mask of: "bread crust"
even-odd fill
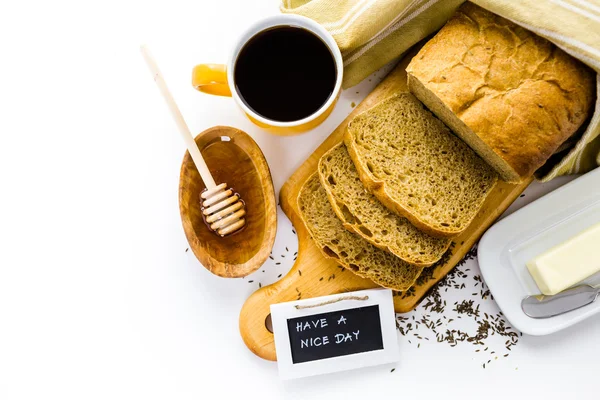
[[[445,105],[471,132],[455,129],[456,133],[497,170],[506,181],[520,181],[533,175],[568,138],[575,134],[589,116],[595,97],[595,79],[592,70],[548,41],[509,21],[468,2],[460,7],[455,15],[419,52],[407,67],[407,72]],[[470,135],[476,135],[506,164],[498,169],[498,162],[485,155],[480,145]],[[437,111],[437,116],[454,129],[458,124]],[[435,113],[435,107],[417,91],[412,92]]]

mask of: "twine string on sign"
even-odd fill
[[[314,308],[323,306],[346,300],[353,300],[364,301],[369,299],[368,295],[364,296],[346,296],[338,297],[338,298],[323,302],[315,304],[309,305],[295,305],[295,308],[299,310],[302,309]]]

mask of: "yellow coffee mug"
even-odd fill
[[[192,84],[198,90],[205,93],[216,95],[233,97],[238,105],[252,122],[271,133],[279,135],[295,135],[314,128],[326,119],[333,109],[340,95],[343,76],[343,63],[341,53],[332,35],[319,24],[308,18],[295,15],[277,15],[257,22],[244,32],[234,47],[229,60],[228,64],[201,64],[194,67],[192,74]],[[332,93],[324,104],[314,113],[304,118],[288,122],[275,121],[258,114],[245,104],[237,90],[234,78],[234,68],[240,52],[246,43],[260,33],[270,29],[283,26],[302,28],[309,31],[321,39],[328,48],[335,62],[336,74],[335,86]]]

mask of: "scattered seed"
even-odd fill
[[[477,258],[477,248],[473,247],[447,276],[431,288],[420,304],[421,309],[418,318],[414,313],[410,316],[397,316],[396,321],[397,328],[401,335],[417,340],[417,349],[423,341],[433,339],[439,343],[445,343],[450,347],[455,347],[460,344],[472,344],[475,353],[485,352],[491,355],[490,359],[482,365],[484,369],[487,363],[491,362],[495,354],[492,337],[497,335],[506,339],[505,346],[509,352],[518,342],[521,334],[508,325],[501,312],[494,313],[484,312],[481,305],[492,299],[491,293],[483,281],[480,275],[470,275],[471,269],[465,267],[466,261]],[[468,295],[468,291],[461,295],[469,298],[456,301],[451,306],[441,297],[449,290],[460,291],[466,289],[469,285],[481,290]],[[451,323],[463,319],[475,322],[475,328],[463,330],[452,328]],[[433,267],[424,270],[422,275],[428,274],[433,277],[437,268]],[[408,290],[397,294],[404,298],[414,295]],[[427,282],[430,278],[419,279],[417,286]],[[447,314],[454,311],[455,315]],[[451,249],[448,254],[453,254]]]

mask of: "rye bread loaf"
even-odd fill
[[[405,217],[415,226],[426,233],[438,237],[455,237],[468,227],[497,181],[497,174],[461,140],[455,136],[410,93],[401,93],[383,101],[352,119],[348,125],[344,138],[345,143],[363,184],[372,193],[388,208]]]
[[[591,69],[567,54],[547,40],[509,21],[471,3],[467,2],[460,7],[457,12],[437,34],[420,50],[407,67],[409,90],[485,160],[496,169],[503,179],[510,182],[517,182],[529,177],[549,159],[569,137],[580,128],[588,116],[594,103],[595,77]]]
[[[451,243],[449,239],[435,238],[421,231],[415,227],[405,218],[395,214],[388,209],[372,194],[365,189],[345,146],[341,143],[328,151],[320,159],[318,169],[320,179],[333,209],[345,228],[351,232],[359,235],[365,240],[379,248],[387,251],[407,262],[416,265],[427,267],[438,261],[446,251]]]
[[[314,173],[304,184],[300,190],[298,197],[298,205],[301,217],[317,246],[325,257],[335,259],[345,268],[384,287],[402,291],[407,289],[413,285],[423,268],[409,264],[387,252],[372,245],[360,237],[346,230],[335,214],[328,200],[325,190],[321,185],[318,173]]]

